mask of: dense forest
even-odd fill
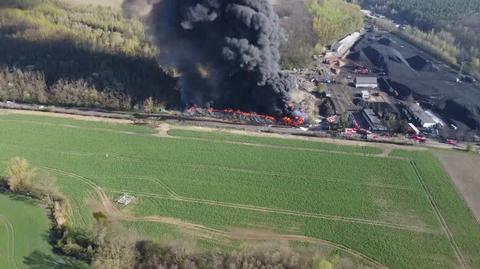
[[[314,53],[314,48],[317,42],[317,37],[313,30],[313,25],[312,16],[308,13],[303,0],[293,5],[289,4],[289,0],[282,0],[285,2],[280,2],[275,8],[281,19],[281,23],[285,33],[286,37],[280,49],[281,55],[281,64],[283,68],[289,69],[301,67],[308,65],[311,61],[311,57]]]
[[[316,51],[323,50],[324,47],[329,45],[351,33],[360,30],[363,26],[363,15],[360,10],[359,6],[348,3],[342,0],[308,0],[306,4],[307,9],[313,18],[313,31],[316,33],[318,40],[316,47]]]
[[[171,72],[158,66],[156,58],[159,49],[151,42],[146,28],[139,18],[124,18],[120,9],[95,6],[76,6],[55,0],[1,0],[0,8],[0,101],[10,101],[68,106],[92,107],[115,110],[141,110],[149,112],[182,108],[176,79]],[[359,8],[340,0],[298,0],[294,6],[286,1],[275,7],[280,16],[287,37],[281,49],[282,57],[282,67],[287,68],[304,67],[310,63],[312,55],[321,51],[327,46],[351,32],[360,29],[363,23]]]
[[[442,23],[448,23],[456,20],[462,17],[478,15],[480,11],[480,0],[414,0],[359,0],[358,2],[364,6],[372,8],[379,12],[393,16],[399,19],[402,19],[418,26],[423,29],[430,28]]]
[[[360,9],[357,5],[350,4],[342,0],[279,0],[276,10],[282,20],[282,26],[285,30],[287,39],[281,48],[282,60],[282,66],[286,68],[303,67],[310,63],[312,54],[318,54],[324,51],[326,47],[334,43],[338,40],[353,32],[358,31],[363,27],[363,16]]]
[[[179,104],[179,95],[175,87],[176,81],[158,66],[155,56],[158,49],[150,43],[142,22],[138,19],[124,19],[120,10],[104,7],[78,7],[55,1],[33,0],[7,0],[0,3],[0,100],[6,100],[46,104],[94,107],[118,110],[143,109],[145,103],[152,110],[152,100],[157,109],[173,107]]]
[[[358,0],[357,2],[366,8],[371,9],[394,19],[397,21],[410,24],[422,31],[427,35],[434,36],[441,32],[449,32],[454,38],[453,42],[457,48],[456,63],[466,62],[469,69],[473,72],[480,76],[480,37],[478,34],[480,31],[480,0],[458,0],[454,1],[448,0]],[[423,34],[416,33],[418,37]]]

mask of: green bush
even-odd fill
[[[308,0],[306,5],[307,9],[313,18],[313,30],[319,39],[316,48],[316,52],[322,52],[325,46],[329,45],[351,33],[360,30],[363,26],[363,15],[360,10],[359,6],[348,3],[341,0],[325,0],[321,1],[317,0]]]

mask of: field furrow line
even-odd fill
[[[213,169],[226,171],[246,173],[248,174],[263,175],[279,176],[286,177],[284,176],[299,178],[307,180],[315,180],[331,182],[338,183],[336,182],[346,183],[354,185],[365,186],[369,186],[383,188],[387,188],[403,190],[412,190],[412,188],[403,186],[388,184],[362,182],[360,182],[349,180],[339,179],[330,177],[328,178],[317,178],[313,177],[313,178],[309,175],[296,174],[284,173],[280,173],[268,171],[263,171],[252,169],[235,168],[231,167],[219,166],[215,166],[199,164],[185,164],[184,166],[195,168],[208,169]]]
[[[96,183],[89,179],[80,175],[62,170],[45,166],[40,166],[40,168],[44,169],[51,172],[63,175],[68,176],[72,178],[75,178],[80,180],[88,185],[93,188],[99,187]]]
[[[229,171],[252,174],[264,175],[281,176],[283,177],[288,176],[294,178],[303,178],[309,180],[318,180],[332,182],[341,182],[356,185],[363,186],[369,186],[381,188],[386,188],[402,190],[407,190],[411,191],[414,190],[410,187],[392,184],[373,183],[365,182],[360,182],[352,180],[348,180],[336,178],[329,177],[328,179],[324,178],[312,177],[311,175],[299,174],[292,174],[285,171],[281,173],[270,171],[264,171],[248,168],[243,168],[223,166],[203,164],[199,163],[183,162],[182,163],[165,158],[166,159],[161,159],[161,162],[173,164],[178,166],[182,166],[194,168],[207,169],[211,169]],[[123,156],[122,157],[130,161],[135,160],[139,162],[146,163],[150,160],[143,158],[139,157]],[[405,158],[401,158],[403,161],[408,160]]]
[[[148,193],[131,190],[127,190],[127,192],[141,196],[152,197],[150,198],[168,199],[183,202],[197,203],[202,204],[247,210],[268,213],[272,213],[296,216],[329,220],[363,224],[410,231],[419,232],[428,232],[424,228],[415,226],[404,225],[358,218],[348,217],[333,215],[313,213],[293,211],[291,210],[263,207],[250,205],[230,203],[209,200],[192,198],[180,196],[173,191],[174,195],[167,197],[152,193]],[[94,189],[101,187],[94,182],[87,178],[77,174],[68,172],[62,170],[46,167],[42,167],[52,171],[73,177],[83,181]]]
[[[193,168],[225,171],[232,172],[236,172],[257,175],[266,175],[273,176],[288,177],[311,181],[323,181],[337,183],[345,183],[353,185],[364,186],[402,190],[410,191],[414,191],[414,188],[399,185],[378,183],[361,182],[350,180],[346,180],[332,177],[326,178],[312,177],[311,175],[299,174],[293,174],[286,172],[279,173],[270,171],[263,171],[259,170],[242,168],[222,166],[217,166],[204,164],[194,163],[179,163],[174,161],[166,160],[162,160],[162,162],[175,164],[175,165]],[[134,157],[128,159],[130,160],[135,159],[139,161],[143,161],[143,158],[132,158]],[[159,179],[153,177],[137,176],[131,177],[141,177],[155,179]],[[163,185],[168,188],[164,183]]]
[[[168,186],[159,179],[154,177],[138,176],[127,176],[121,178],[132,179],[143,179],[148,180],[152,182],[157,184],[169,194],[170,196],[175,197],[179,197],[179,195],[168,187]]]
[[[0,215],[0,221],[4,223],[5,231],[6,229],[7,241],[7,246],[6,250],[7,262],[9,268],[18,269],[18,267],[15,260],[15,237],[13,225],[4,217]]]
[[[89,179],[80,175],[62,170],[44,166],[40,166],[39,168],[61,175],[76,179],[77,180],[85,184],[89,187],[94,190],[99,187],[98,185]],[[75,205],[80,206],[79,202],[74,199],[73,200],[69,200],[72,204],[71,206],[72,216],[77,212],[81,222],[85,224],[88,224],[87,220],[84,217],[79,211],[78,209],[74,209]]]
[[[422,228],[411,226],[396,224],[378,221],[369,220],[365,219],[323,214],[295,211],[283,209],[272,208],[238,204],[221,202],[199,199],[180,197],[182,198],[176,198],[176,200],[186,202],[200,203],[209,205],[218,206],[241,209],[263,212],[305,217],[310,218],[314,218],[330,220],[346,222],[372,225],[398,229],[414,231],[418,231],[422,229]]]
[[[17,264],[16,265],[15,254],[15,230],[12,223],[7,220],[7,222],[9,226],[11,234],[11,258],[14,268],[18,269],[19,268]]]
[[[168,224],[194,231],[209,234],[231,240],[263,241],[266,240],[292,241],[314,243],[329,246],[343,251],[353,256],[361,259],[370,263],[378,268],[388,269],[388,267],[368,256],[354,250],[343,245],[337,244],[330,241],[300,235],[278,234],[270,234],[263,236],[255,234],[255,236],[241,235],[235,232],[227,231],[211,228],[202,225],[186,222],[175,218],[156,216],[149,216],[145,217],[131,217],[127,218],[127,221],[141,221]]]
[[[322,242],[325,244],[329,244],[346,252],[357,257],[364,259],[381,268],[388,269],[388,267],[367,256],[347,247],[327,241],[313,238],[309,238],[310,241]],[[57,169],[46,167],[42,167],[45,169],[69,176],[77,179],[85,183],[90,187],[103,199],[107,199],[106,195],[101,195],[105,193],[99,191],[100,187],[93,182],[87,178],[77,174]],[[159,217],[152,216],[142,217],[141,218],[135,217],[127,217],[122,215],[124,215],[117,210],[113,210],[115,214],[121,217],[125,217],[125,220],[134,221],[134,220],[149,221],[159,222]],[[196,229],[205,231],[233,239],[236,239],[227,233],[223,231],[211,228],[206,227],[202,228],[202,225],[193,224]],[[291,235],[284,237],[289,240],[300,241],[306,241],[300,237],[307,238],[307,237]],[[157,194],[148,194],[153,195],[157,198],[175,200],[183,199],[182,198],[170,196],[161,196]]]
[[[39,147],[27,146],[23,146],[11,143],[0,143],[0,145],[5,146],[15,147],[18,148],[30,150],[43,151],[49,152],[57,154],[66,154],[78,156],[91,157],[91,156],[100,155],[99,153],[84,152],[72,151],[67,151],[53,150]]]
[[[13,268],[10,253],[10,247],[11,249],[10,242],[10,231],[7,223],[0,215],[0,221],[3,222],[3,225],[5,229],[7,241],[6,242],[6,254],[5,252],[6,258],[8,269]]]
[[[177,201],[198,203],[210,205],[227,207],[232,208],[272,213],[291,215],[297,216],[318,218],[323,219],[358,223],[393,228],[414,231],[421,231],[425,232],[423,228],[413,226],[389,223],[385,222],[369,220],[365,219],[323,214],[296,211],[284,209],[272,208],[249,205],[232,203],[221,202],[217,201],[180,196],[173,191],[169,192],[172,197],[161,196],[157,194],[133,191],[129,192],[139,195],[144,195],[155,198],[166,199],[172,199]],[[168,189],[168,187],[159,179],[155,178],[155,182]]]
[[[389,157],[381,156],[381,154],[376,154],[355,152],[351,152],[330,150],[319,149],[298,147],[292,146],[272,145],[259,143],[243,142],[224,140],[207,139],[203,138],[189,137],[175,136],[169,135],[170,138],[189,140],[194,140],[198,141],[219,143],[226,144],[241,145],[259,147],[278,149],[286,149],[293,150],[314,152],[325,153],[339,154],[344,155],[349,155],[365,157],[386,158],[391,158],[396,159],[396,157]]]
[[[469,269],[470,267],[466,261],[461,251],[456,242],[453,234],[449,228],[447,223],[441,212],[441,211],[436,203],[434,198],[432,194],[420,173],[415,161],[411,160],[410,162],[421,185],[424,192],[427,197],[432,208],[438,220],[442,227],[451,247],[454,252],[457,259],[460,265],[464,269]]]
[[[404,190],[412,190],[411,188],[403,186],[388,184],[384,184],[363,182],[359,182],[348,180],[329,178],[312,178],[308,175],[302,175],[300,174],[294,175],[287,173],[282,173],[284,174],[274,172],[249,169],[236,168],[232,167],[218,166],[212,166],[208,165],[191,163],[181,164],[170,162],[180,165],[193,168],[208,169],[214,169],[219,170],[261,175],[284,176],[288,176],[302,178],[306,180],[317,180],[329,182],[339,182],[346,183],[354,185],[363,186],[369,186],[373,187],[393,189]],[[6,144],[0,143],[2,145],[28,149],[31,150],[45,151],[55,153],[71,154],[72,155],[89,157],[96,156],[103,156],[103,154],[90,152],[64,151],[52,150],[38,147],[24,146],[8,143],[10,144]],[[142,162],[142,158],[138,158],[125,156],[121,156],[114,153],[110,153],[111,157],[126,161],[130,161],[134,159]],[[174,194],[165,184],[161,184],[165,187],[165,190],[170,192]],[[150,179],[154,179],[153,177]]]
[[[38,121],[18,120],[0,119],[0,122],[10,122],[14,123],[33,124],[38,125],[53,126],[65,128],[70,128],[86,130],[93,131],[101,131],[114,133],[132,135],[147,136],[151,136],[154,134],[136,132],[130,131],[125,131],[107,128],[102,128],[90,127],[82,126],[67,124],[62,124],[47,122]]]
[[[426,233],[430,232],[421,227],[397,224],[372,220],[332,215],[315,213],[301,212],[283,209],[272,208],[248,205],[222,202],[202,199],[191,198],[180,196],[176,197],[164,196],[152,193],[139,192],[131,190],[127,192],[137,195],[151,198],[171,200],[175,201],[193,203],[230,208],[254,211],[258,212],[278,214],[321,219],[353,223],[370,225],[403,230]]]
[[[261,175],[284,176],[282,177],[288,176],[292,177],[301,178],[305,180],[317,180],[336,183],[338,182],[361,186],[368,186],[372,187],[392,189],[412,191],[412,188],[398,185],[377,183],[361,182],[354,181],[335,178],[313,178],[309,175],[283,173],[279,173],[268,171],[263,171],[251,169],[247,169],[231,167],[221,166],[214,166],[202,164],[192,163],[179,164],[174,162],[170,162],[178,165],[195,168],[206,169],[214,169],[219,170]],[[40,148],[25,147],[23,146],[12,144],[8,144],[9,147],[10,146],[29,149],[33,149],[58,153],[71,154],[79,156],[91,157],[92,156],[100,156],[100,153],[85,152],[65,151],[59,151]],[[142,158],[138,158],[125,156],[121,156],[114,153],[110,153],[114,157],[126,161],[130,161],[133,159],[140,161],[144,160]],[[166,186],[163,182],[162,185],[166,191],[170,192],[175,195],[173,191]],[[148,179],[157,179],[152,177],[151,177],[150,177],[144,179]],[[7,145],[3,144],[0,145]]]
[[[176,219],[166,217],[154,216],[149,216],[147,217],[135,218],[135,221],[156,222],[158,223],[169,224],[194,231],[206,233],[232,240],[262,241],[267,240],[292,241],[314,243],[329,246],[343,251],[353,256],[366,261],[377,267],[377,268],[388,269],[388,267],[370,257],[345,246],[329,241],[300,235],[278,234],[270,234],[263,236],[256,234],[254,236],[240,235],[238,233],[205,227],[206,226],[186,222]]]

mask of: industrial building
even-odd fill
[[[378,84],[377,77],[371,76],[365,76],[363,77],[356,77],[355,80],[355,87],[358,88],[378,88]]]
[[[365,109],[362,111],[362,115],[365,120],[368,124],[369,126],[369,130],[375,132],[384,132],[388,131],[388,128],[384,125],[382,120],[376,115],[372,109]]]
[[[343,39],[339,41],[332,45],[330,53],[327,53],[327,58],[334,56],[338,58],[343,58],[347,53],[353,46],[361,37],[361,33],[357,32],[354,32]]]
[[[430,128],[435,126],[440,123],[438,122],[434,119],[427,113],[426,113],[418,103],[410,103],[405,106],[410,117],[416,122],[417,126],[425,128]]]

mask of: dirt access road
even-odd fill
[[[439,150],[433,151],[435,155],[441,162],[446,172],[452,180],[456,189],[462,196],[479,224],[480,224],[480,176],[479,172],[480,160],[480,155],[476,154],[470,154],[462,152]]]

